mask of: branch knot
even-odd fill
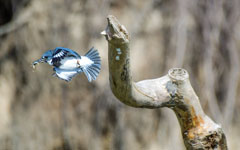
[[[126,44],[124,43],[129,43],[129,35],[125,27],[119,23],[119,22],[114,16],[110,15],[107,18],[108,25],[107,26],[105,30],[100,33],[105,36],[108,41],[116,44],[117,43]]]
[[[168,75],[174,83],[175,82],[177,83],[175,84],[181,83],[185,80],[189,78],[188,72],[184,69],[180,68],[173,68],[168,71]]]

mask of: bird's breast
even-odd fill
[[[72,70],[78,68],[79,68],[79,60],[74,58],[66,58],[62,60],[61,61],[60,63],[62,64],[58,67],[61,69],[68,70]]]

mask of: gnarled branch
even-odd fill
[[[182,134],[186,148],[190,150],[195,149],[221,149],[226,150],[227,148],[226,139],[221,127],[210,119],[203,111],[198,98],[193,89],[189,80],[189,76],[186,70],[180,68],[176,68],[169,70],[168,74],[160,78],[141,81],[136,83],[132,81],[130,62],[129,35],[125,27],[119,23],[115,17],[110,15],[107,19],[108,23],[107,28],[102,33],[108,42],[108,46],[109,74],[111,90],[118,99],[125,104],[133,107],[150,108],[155,108],[166,107],[170,108],[175,112],[181,127]]]
[[[163,77],[158,79],[152,80],[143,81],[138,83],[133,82],[130,69],[130,64],[129,41],[129,36],[127,31],[124,26],[120,24],[116,18],[112,16],[107,17],[108,25],[106,29],[102,33],[108,41],[109,51],[108,55],[109,59],[110,84],[112,91],[116,97],[124,103],[128,105],[133,107],[137,107],[154,108],[163,107],[165,102],[169,101],[170,98],[166,88],[161,84],[166,84],[170,80],[168,76]],[[149,91],[150,87],[155,87],[150,89]],[[157,98],[160,96],[162,98]],[[145,87],[148,86],[149,88]]]

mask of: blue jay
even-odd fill
[[[44,53],[41,58],[33,62],[33,68],[39,63],[47,63],[52,66],[54,66],[53,70],[56,72],[52,75],[57,77],[68,82],[75,76],[83,71],[86,76],[89,82],[96,79],[100,71],[101,67],[101,62],[99,54],[97,50],[93,48],[90,49],[84,56],[80,56],[79,54],[72,50],[67,48],[61,47],[57,47],[53,50],[49,50]]]

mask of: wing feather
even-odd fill
[[[58,67],[61,65],[61,61],[65,58],[68,57],[81,58],[81,56],[74,51],[70,49],[61,47],[58,47],[54,50],[53,55],[52,61],[53,65],[53,66]]]

